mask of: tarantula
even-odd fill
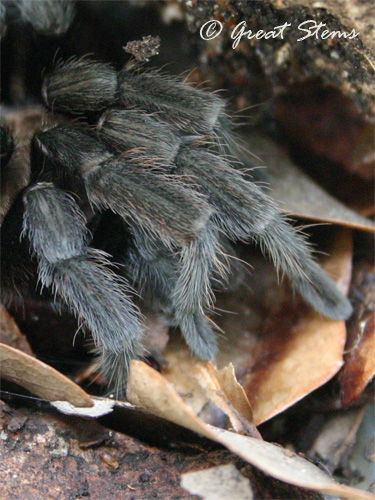
[[[202,359],[214,359],[217,349],[213,325],[209,315],[214,303],[213,287],[216,282],[225,283],[230,273],[230,241],[255,242],[306,301],[323,314],[334,319],[346,319],[351,313],[350,303],[337,290],[334,283],[316,264],[304,236],[289,224],[270,197],[244,172],[243,153],[235,141],[224,100],[217,95],[188,85],[178,78],[130,63],[118,72],[110,65],[83,57],[61,62],[45,77],[41,92],[47,111],[31,110],[25,119],[30,128],[22,143],[17,143],[17,121],[11,113],[5,112],[1,129],[3,194],[2,259],[3,299],[8,303],[35,287],[37,281],[50,290],[86,325],[93,335],[104,376],[122,395],[129,360],[142,355],[142,319],[136,304],[137,294],[153,310],[163,314],[171,326],[178,326],[192,352]],[[115,269],[109,263],[110,256],[122,267]]]

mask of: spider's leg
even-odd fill
[[[233,158],[246,169],[254,167],[249,155],[234,136],[232,121],[225,110],[226,104],[225,100],[213,93],[188,85],[175,77],[167,75],[157,70],[145,71],[139,71],[136,64],[125,67],[118,75],[118,102],[125,106],[136,106],[149,112],[159,112],[160,116],[173,128],[189,135],[195,134],[209,136],[213,142],[220,154]],[[257,170],[256,175],[259,180],[266,181],[268,175],[262,170]]]
[[[29,187],[23,195],[25,209],[23,223],[23,235],[27,235],[30,241],[32,250],[37,258],[39,279],[43,286],[50,287],[71,309],[74,313],[90,330],[101,357],[101,368],[104,375],[116,389],[119,394],[123,395],[129,360],[142,354],[141,344],[142,330],[138,313],[129,296],[130,291],[125,281],[120,279],[110,269],[104,253],[88,247],[88,234],[85,223],[85,219],[74,199],[64,191],[57,188],[51,183],[40,182]]]
[[[143,156],[146,164],[154,163],[159,164],[166,170],[172,165],[180,147],[181,143],[181,137],[172,130],[165,122],[161,120],[159,114],[149,114],[138,109],[125,110],[123,109],[108,109],[99,119],[97,131],[99,139],[113,152],[123,152],[129,150],[138,151],[140,157]]]
[[[319,267],[314,261],[308,244],[303,236],[292,228],[278,211],[270,198],[262,192],[260,187],[246,180],[242,174],[227,166],[224,159],[206,152],[186,158],[181,149],[175,161],[180,165],[189,165],[190,172],[217,210],[215,217],[220,228],[226,231],[231,239],[246,241],[252,239],[258,243],[263,251],[271,256],[278,271],[287,274],[292,284],[311,305],[324,314],[334,319],[345,319],[350,316],[352,309],[350,303],[337,289],[333,281]],[[218,149],[222,148],[226,155],[232,156],[240,153],[232,137],[224,111],[224,101],[215,95],[185,85],[156,71],[138,74],[126,67],[119,75],[119,99],[125,104],[135,103],[148,111],[160,111],[164,113],[164,118],[186,132],[211,134],[216,137]],[[162,94],[159,89],[168,88],[168,93]],[[205,98],[205,105],[200,101]],[[176,103],[177,95],[180,101]],[[192,148],[186,147],[187,152]]]
[[[220,114],[224,110],[225,102],[215,94],[187,85],[178,78],[163,73],[157,70],[140,71],[136,65],[128,65],[122,69],[118,75],[118,99],[121,104],[127,106],[136,106],[151,112],[157,111],[162,112],[163,118],[173,126],[186,132],[192,131],[199,134],[211,134]]]
[[[112,104],[116,101],[117,79],[116,71],[108,64],[92,61],[84,57],[82,58],[72,58],[64,63],[59,63],[53,72],[45,77],[42,90],[44,100],[46,105],[54,111],[61,111],[67,113],[77,114],[89,111],[99,111]]]
[[[132,225],[138,225],[161,240],[167,246],[172,247],[184,245],[195,238],[205,226],[212,211],[210,207],[203,198],[170,175],[145,168],[132,158],[123,156],[118,158],[113,158],[84,173],[83,178],[90,202],[98,208],[107,208],[120,215]]]
[[[213,145],[219,154],[230,161],[233,161],[233,168],[243,170],[244,177],[250,181],[258,182],[261,188],[268,185],[270,179],[266,168],[253,168],[256,166],[255,157],[247,149],[241,137],[234,133],[236,123],[225,113],[221,113],[218,118],[213,131],[214,140]]]
[[[211,135],[225,106],[224,100],[212,93],[187,85],[178,78],[163,73],[157,70],[150,70],[144,71],[140,66],[132,64],[127,65],[117,74],[112,67],[107,64],[90,60],[86,58],[76,58],[63,63],[58,64],[52,73],[45,78],[43,89],[43,95],[47,106],[53,109],[74,114],[90,111],[100,111],[109,106],[118,105],[125,107],[142,109],[148,112],[160,112],[165,120],[169,125],[186,133],[206,134]]]
[[[159,241],[136,228],[132,228],[132,234],[133,238],[131,247],[128,252],[125,262],[126,274],[132,284],[137,290],[144,303],[154,311],[163,313],[170,320],[173,315],[173,309],[171,303],[171,295],[174,288],[178,270],[178,258],[175,252],[166,247]]]
[[[223,158],[208,151],[186,147],[180,150],[177,161],[180,170],[191,176],[193,180],[207,196],[211,204],[217,209],[213,216],[218,226],[233,240],[247,241],[252,240],[258,244],[264,253],[271,257],[276,267],[277,271],[287,275],[293,287],[297,289],[308,303],[325,315],[333,319],[347,319],[353,311],[349,302],[339,291],[334,283],[324,271],[314,262],[310,248],[304,237],[294,229],[279,212],[271,199],[254,183],[245,180],[241,172],[231,167]]]
[[[205,312],[210,310],[213,306],[214,300],[214,295],[211,287],[214,274],[219,277],[221,281],[225,281],[228,270],[226,264],[224,255],[220,245],[215,225],[211,221],[198,238],[183,248],[181,252],[180,263],[180,272],[172,296],[172,302],[174,306],[176,320],[187,343],[195,354],[202,359],[214,359],[217,353],[216,336],[213,329],[213,323],[205,316]]]
[[[211,282],[213,262],[216,257],[215,239],[210,233],[214,230],[209,227],[192,242],[182,248],[178,254],[172,252],[159,241],[155,241],[143,233],[135,232],[135,251],[130,254],[127,270],[137,284],[141,296],[158,310],[164,313],[172,326],[179,326],[181,332],[192,351],[202,359],[214,359],[217,350],[215,334],[210,320],[205,316],[205,312],[211,308],[214,299],[211,289]]]
[[[111,154],[99,143],[83,132],[62,127],[57,127],[37,134],[36,139],[42,152],[70,168],[77,168],[82,179],[90,202],[98,208],[107,208],[123,217],[129,224],[134,232],[138,226],[142,235],[138,242],[141,252],[147,252],[147,246],[151,240],[159,241],[165,254],[172,253],[182,256],[175,272],[171,273],[171,269],[160,262],[153,269],[161,283],[174,280],[176,290],[171,293],[172,308],[175,312],[173,319],[174,323],[179,325],[189,340],[194,338],[194,332],[198,332],[199,324],[202,331],[202,337],[209,338],[206,349],[196,347],[195,352],[204,357],[212,357],[214,340],[211,326],[204,316],[203,308],[206,303],[210,288],[209,278],[212,266],[210,262],[211,255],[216,249],[215,243],[208,245],[209,240],[205,231],[213,210],[202,195],[189,187],[173,174],[164,173],[167,169],[155,168],[142,164],[139,155],[126,153],[116,156]],[[74,152],[78,137],[80,145],[79,153]],[[193,263],[198,267],[199,273],[191,267]],[[190,297],[185,306],[183,300]],[[175,278],[176,272],[181,278]],[[169,149],[165,145],[164,152]],[[207,248],[203,248],[204,241]]]

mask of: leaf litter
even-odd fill
[[[142,363],[137,365],[137,377],[143,377],[149,384],[134,384],[134,377],[130,379],[128,397],[137,407],[182,426],[221,444],[267,474],[293,485],[346,498],[375,498],[369,494],[336,483],[309,462],[290,451],[262,440],[256,426],[283,411],[335,376],[342,366],[346,335],[344,323],[326,320],[292,297],[290,289],[284,284],[280,287],[269,263],[245,247],[239,257],[254,266],[253,275],[238,292],[218,294],[219,315],[215,320],[227,335],[220,339],[219,370],[209,363],[203,363],[195,359],[179,339],[173,338],[164,351],[167,338],[165,325],[152,318],[148,327],[163,332],[162,342],[157,334],[150,342],[152,354],[160,363],[164,378]],[[81,388],[52,368],[5,345],[1,350],[4,377],[12,380],[42,398],[52,401],[68,401],[70,406],[60,402],[54,405],[60,412],[95,417],[95,409],[101,403],[105,408],[96,415],[111,411],[114,400],[91,398]],[[352,211],[337,205],[335,200],[315,190],[312,181],[291,167],[288,174],[297,178],[302,175],[301,189],[313,188],[308,199],[313,200],[316,194],[322,205],[327,202],[331,207],[324,216],[315,209],[312,202],[302,210],[295,210],[292,202],[285,206],[286,194],[279,190],[282,183],[275,182],[273,186],[288,212],[311,219],[329,221],[367,231],[373,231],[373,224]],[[343,292],[347,291],[351,279],[352,237],[350,230],[342,230],[336,238],[336,245],[330,249],[331,257],[325,261],[326,270],[332,274]],[[355,387],[351,401],[361,393],[374,373],[373,363],[371,368]],[[369,352],[371,333],[361,336],[360,353]],[[346,365],[340,373],[343,396],[348,387],[353,387],[349,377],[345,378]],[[94,409],[82,414],[73,406],[89,406],[94,404]],[[365,331],[370,333],[371,323],[367,318]],[[350,367],[350,353],[344,355]],[[357,368],[369,364],[356,362]],[[18,328],[14,326],[2,328],[8,330]],[[360,310],[359,317],[363,319],[364,312]],[[294,202],[300,204],[301,197]],[[237,382],[236,375],[243,387]]]
[[[331,477],[310,462],[300,456],[281,447],[250,436],[246,436],[208,425],[198,418],[177,393],[170,383],[160,374],[141,361],[132,361],[131,363],[127,394],[129,401],[149,412],[183,426],[223,445],[231,451],[272,477],[296,486],[346,498],[370,500],[375,498],[372,494],[336,483]]]

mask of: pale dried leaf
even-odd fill
[[[320,430],[308,455],[312,456],[322,463],[333,473],[341,464],[343,468],[345,464],[341,462],[346,459],[351,452],[352,448],[356,441],[356,435],[364,416],[365,408],[349,411],[341,413],[337,413],[330,415],[325,423]]]
[[[164,377],[144,363],[140,361],[133,360],[130,364],[130,372],[127,387],[127,398],[129,402],[138,407],[142,408],[150,413],[163,418],[194,431],[205,436],[206,430],[205,425],[183,401],[172,386]]]
[[[374,495],[338,484],[317,467],[300,456],[281,447],[255,438],[238,434],[210,426],[201,421],[183,401],[164,377],[144,363],[139,361],[131,361],[127,394],[129,401],[149,412],[183,426],[225,446],[231,451],[272,477],[293,485],[346,498],[369,500],[375,500]]]
[[[330,251],[330,256],[326,258],[322,266],[325,270],[334,280],[337,286],[342,293],[347,296],[348,294],[352,276],[353,237],[352,230],[344,228],[339,228],[336,232],[334,242]]]
[[[236,379],[232,364],[219,372],[210,362],[203,362],[192,355],[186,345],[179,338],[173,338],[164,354],[168,364],[163,368],[162,373],[190,408],[205,421],[219,426],[223,420],[223,414],[227,415],[236,431],[257,437],[261,437],[252,422],[252,411],[245,392]],[[213,405],[206,405],[211,401]]]
[[[68,415],[72,415],[91,418],[97,418],[112,412],[115,405],[115,401],[107,398],[100,398],[92,397],[93,406],[88,408],[77,407],[66,401],[54,401],[50,404],[55,407],[59,411],[64,414]]]
[[[366,231],[375,232],[375,223],[352,210],[329,194],[298,168],[292,162],[283,150],[273,142],[260,135],[249,135],[246,139],[248,149],[258,157],[257,161],[266,166],[271,177],[270,182],[272,196],[278,203],[280,210],[292,215],[312,220],[332,223]]]
[[[181,337],[177,335],[171,338],[166,349],[163,354],[168,363],[162,368],[162,373],[165,377],[173,386],[180,396],[196,415],[200,413],[209,400],[209,398],[199,386],[197,379],[194,375],[198,365],[202,362],[192,354]]]
[[[345,358],[345,365],[339,377],[341,388],[341,398],[343,407],[347,407],[357,399],[375,375],[375,320],[373,314],[364,325],[363,334],[358,344]]]
[[[233,464],[229,464],[204,470],[182,474],[181,479],[181,486],[194,495],[198,495],[205,500],[253,500],[253,495],[249,480],[242,475]]]
[[[92,407],[93,403],[89,395],[82,389],[72,381],[50,366],[18,350],[0,343],[0,375],[4,378],[21,386],[43,399],[51,401],[67,401],[75,406],[82,407]]]
[[[249,421],[252,421],[253,416],[251,406],[243,387],[238,382],[236,378],[233,364],[231,362],[229,365],[218,371],[211,363],[210,370],[217,379],[221,387],[224,391],[229,400],[235,409]]]

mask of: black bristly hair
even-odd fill
[[[166,315],[170,326],[178,326],[192,351],[202,359],[214,359],[217,350],[215,332],[210,316],[215,300],[213,289],[218,280],[224,286],[230,272],[230,241],[255,242],[273,261],[278,273],[287,275],[292,286],[317,310],[333,319],[346,319],[351,313],[351,305],[315,262],[305,237],[290,225],[269,196],[254,182],[245,177],[238,157],[243,155],[234,139],[224,100],[217,95],[188,85],[159,71],[140,68],[131,63],[118,73],[110,66],[84,57],[58,64],[53,72],[45,77],[42,93],[46,106],[53,110],[55,122],[60,111],[66,117],[59,124],[44,126],[33,135],[31,152],[32,182],[23,192],[23,236],[27,238],[38,267],[38,279],[65,303],[91,331],[101,360],[103,374],[122,396],[129,359],[142,354],[142,331],[140,314],[134,303],[133,287],[147,306]],[[116,259],[124,266],[115,272],[109,264],[107,255],[92,246],[86,223],[96,217],[102,222],[109,213],[119,218],[118,233],[126,235],[127,243],[116,247]],[[69,115],[81,118],[73,124],[69,120]],[[67,191],[77,194],[77,202]]]

